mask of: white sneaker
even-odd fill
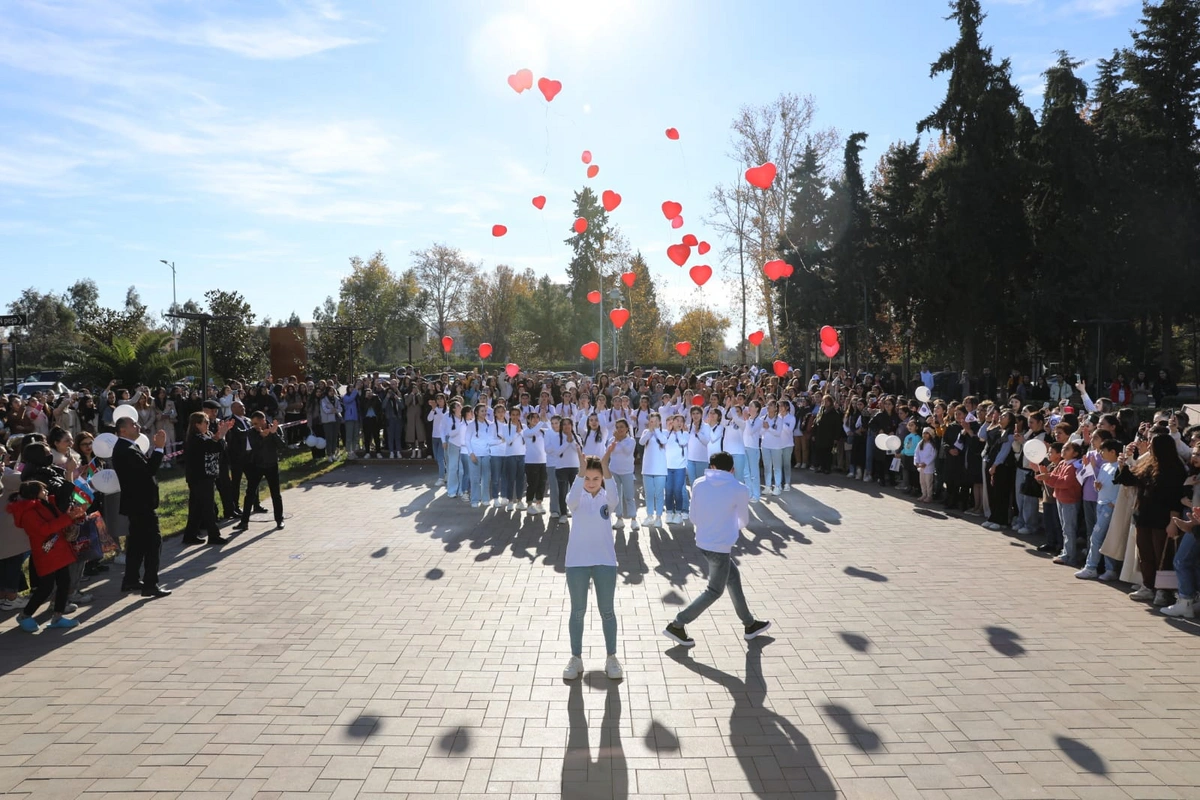
[[[1075,577],[1079,579],[1096,579],[1098,575],[1097,571],[1093,569],[1085,567],[1086,568],[1082,569],[1075,573]]]
[[[527,513],[530,515],[539,515],[544,513],[544,512],[539,504],[534,504],[528,507]]]
[[[446,482],[444,478],[440,478],[436,481],[435,486],[440,486],[445,485]]]
[[[1136,601],[1148,601],[1153,599],[1155,595],[1155,591],[1144,586],[1140,586],[1129,595],[1129,599]]]
[[[516,509],[520,511],[526,510],[529,506],[524,500],[516,502]]]
[[[563,523],[567,523],[569,518],[567,514],[561,514],[559,517],[559,522]]]
[[[624,530],[624,523],[622,519],[618,517],[613,518],[612,526],[613,530]]]
[[[1120,574],[1115,571],[1105,571],[1103,574],[1099,575],[1098,580],[1105,582],[1109,582],[1117,580]]]
[[[516,507],[514,503],[510,502],[506,504],[505,509],[506,512],[513,512]]]
[[[679,516],[677,521],[681,523],[689,521],[689,516],[688,512],[682,512]]]
[[[481,505],[479,501],[475,501],[471,503],[471,508],[476,509],[480,508]]]
[[[608,678],[614,680],[618,680],[623,678],[623,670],[619,661],[615,655],[609,655],[606,660],[605,671]],[[582,664],[580,666],[582,670]]]
[[[639,531],[639,526],[636,517],[630,519],[630,531]]]
[[[1032,531],[1027,528],[1020,528],[1015,532],[1019,535],[1031,535]]]
[[[18,597],[10,599],[0,599],[0,611],[11,611],[23,609],[27,604],[27,600],[18,596]]]
[[[789,485],[785,485],[782,487],[782,491],[787,491],[791,489],[790,483]]]
[[[581,658],[573,656],[569,661],[567,666],[562,673],[565,680],[574,680],[579,678],[582,674],[584,670],[584,666]]]
[[[126,555],[122,552],[117,555],[113,560],[113,565],[124,566],[126,563]]]
[[[865,482],[869,482],[872,480],[872,476],[870,474],[866,474],[862,476],[862,481]]]
[[[782,491],[782,487],[774,487],[773,491],[773,495],[777,496],[781,495]]]
[[[1171,598],[1172,594],[1170,591],[1164,590],[1158,590],[1155,594],[1153,605],[1158,606],[1167,606],[1172,604]]]
[[[661,527],[662,525],[661,518],[657,515],[647,521],[647,526],[652,527]]]
[[[1181,617],[1194,620],[1196,616],[1194,599],[1179,597],[1173,605],[1167,606],[1160,609],[1163,614],[1172,617]]]

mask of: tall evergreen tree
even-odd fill
[[[867,356],[868,362],[877,363],[879,359],[871,357],[873,320],[875,306],[875,265],[870,245],[871,229],[870,211],[861,162],[861,154],[867,134],[858,131],[847,138],[844,151],[842,177],[831,184],[832,232],[834,237],[829,254],[829,264],[832,283],[832,299],[825,313],[832,318],[820,324],[835,323],[847,324],[857,319],[854,339],[856,352]]]
[[[833,238],[828,182],[824,175],[819,153],[810,141],[791,176],[790,215],[781,248],[784,259],[794,268],[792,277],[776,283],[777,330],[779,334],[776,344],[786,359],[798,365],[811,350],[812,333],[822,324],[830,304],[828,255]]]
[[[891,145],[882,160],[874,180],[871,201],[880,297],[894,337],[906,336],[918,316],[929,315],[932,310],[923,307],[927,300],[926,286],[922,278],[925,238],[929,223],[924,211],[921,194],[925,163],[920,152],[920,139],[910,143],[900,142]]]
[[[597,307],[587,300],[588,293],[594,291],[607,292],[612,283],[605,284],[605,277],[612,277],[613,243],[607,214],[592,190],[586,186],[574,195],[575,217],[585,219],[588,228],[582,233],[573,232],[565,241],[573,250],[573,256],[567,268],[569,293],[573,310],[573,324],[567,332],[577,346],[590,340],[599,341],[604,332]]]
[[[661,360],[665,357],[665,337],[655,284],[645,259],[639,250],[630,260],[627,271],[633,272],[635,276],[634,284],[631,288],[621,284],[625,299],[626,306],[630,311],[630,321],[619,331],[620,355],[639,363],[648,363]]]

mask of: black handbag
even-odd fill
[[[1027,471],[1024,479],[1020,487],[1021,494],[1028,497],[1040,498],[1043,494],[1043,486],[1036,480],[1034,471]]]

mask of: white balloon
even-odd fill
[[[102,433],[95,437],[93,441],[93,453],[98,457],[107,459],[112,457],[115,446],[119,438],[113,433]]]
[[[879,433],[875,439],[875,445],[877,449],[883,450],[887,450],[888,436],[886,433]]]
[[[325,439],[319,437],[316,441],[316,445],[315,445],[317,449],[325,449],[327,444]]]
[[[1039,464],[1046,458],[1048,450],[1046,445],[1041,439],[1032,439],[1024,443],[1022,451],[1026,459],[1035,464]]]
[[[114,424],[121,419],[126,418],[136,421],[138,420],[138,413],[136,408],[132,405],[124,404],[117,407],[113,414],[113,420]]]
[[[91,477],[91,484],[96,491],[106,494],[115,494],[120,492],[120,486],[118,477],[115,471],[111,469],[105,469],[99,471]]]
[[[315,435],[310,434],[304,441],[304,444],[308,447],[312,448],[316,448],[318,439]]]
[[[924,385],[918,386],[915,391],[915,396],[917,400],[923,403],[927,403],[931,398],[931,393],[928,387]]]
[[[146,434],[142,432],[135,441],[136,445],[142,450],[143,454],[148,455],[150,451],[150,441]]]
[[[901,449],[902,445],[902,440],[897,435],[890,435],[887,440],[887,449],[890,451],[897,451]]]

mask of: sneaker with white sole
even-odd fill
[[[696,644],[692,638],[688,637],[684,626],[679,626],[673,623],[669,623],[662,633],[668,638],[680,645],[687,647],[692,647]]]
[[[562,523],[567,523],[569,519],[568,515],[566,514],[560,514],[559,518],[559,522]]]
[[[619,680],[623,678],[623,669],[616,655],[609,655],[606,660],[605,668],[605,672],[608,678],[612,680]]]
[[[1158,590],[1155,594],[1153,601],[1153,605],[1158,606],[1167,606],[1173,604],[1173,596],[1171,591],[1165,590]]]
[[[771,626],[771,621],[755,621],[752,624],[745,626],[744,639],[750,640],[766,632]]]
[[[515,504],[510,502],[510,503],[506,504],[505,509],[506,512],[513,512],[516,508]]]
[[[445,485],[446,482],[444,478],[438,478],[435,484],[436,486],[440,486]]]
[[[1129,599],[1143,602],[1151,600],[1155,597],[1155,591],[1144,586],[1140,586],[1129,595]]]
[[[1098,580],[1105,582],[1111,582],[1117,580],[1119,577],[1119,573],[1115,571],[1106,571],[1098,576]]]
[[[612,529],[619,531],[624,529],[624,524],[623,520],[618,517],[614,517],[612,523]]]
[[[471,503],[471,508],[477,509],[481,507],[481,506],[480,502],[476,501],[472,502]]]
[[[69,597],[70,601],[77,604],[89,604],[93,602],[93,595],[78,591]]]
[[[516,502],[516,508],[518,511],[522,511],[526,510],[529,506],[524,500]]]
[[[1196,615],[1195,604],[1195,600],[1192,598],[1179,597],[1177,601],[1172,605],[1161,608],[1160,611],[1165,615],[1173,617],[1180,617],[1190,619],[1195,619]]]
[[[1097,570],[1086,567],[1076,572],[1074,576],[1079,579],[1096,579],[1098,576]]]
[[[584,666],[581,658],[576,656],[572,656],[563,672],[563,678],[566,680],[573,680],[577,679],[583,674]]]
[[[18,597],[10,599],[0,599],[0,611],[14,611],[23,609],[27,604],[27,600],[18,596]]]
[[[630,518],[630,531],[639,531],[639,526],[636,518]]]
[[[688,512],[682,512],[678,517],[677,522],[683,523],[689,521],[689,516]]]

